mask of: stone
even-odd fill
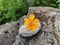
[[[37,32],[38,34],[38,30],[39,32],[41,28],[41,23],[37,23],[39,24],[39,29],[38,27],[34,33],[32,30],[27,31],[26,28],[25,24],[24,26],[23,24],[19,29],[19,34],[25,37],[29,37],[35,35]]]
[[[33,38],[34,39],[29,41],[29,43],[30,45],[60,45],[60,10],[51,7],[31,7],[29,8],[28,14],[30,14],[30,13],[34,13],[37,18],[39,18],[42,21],[42,24],[43,26],[42,26],[42,31],[40,36],[40,33],[39,34],[37,34],[38,36],[37,37],[38,39],[35,38],[35,39]],[[43,22],[45,22],[44,24]],[[34,42],[36,40],[36,42]],[[34,43],[32,43],[33,41]],[[45,23],[46,23],[46,24]],[[47,24],[47,25],[46,25]],[[35,36],[36,37],[36,36]]]
[[[0,25],[0,45],[12,45],[12,43],[13,43],[18,32],[18,26],[17,22],[10,22],[12,23],[7,23],[3,25]]]
[[[60,45],[60,10],[55,8],[52,8],[52,7],[29,7],[28,14],[23,16],[23,17],[21,17],[21,19],[18,20],[18,24],[17,24],[17,22],[11,22],[11,23],[7,23],[2,25],[0,25],[0,45]],[[21,27],[23,24],[24,21],[23,20],[25,16],[28,16],[28,14],[30,14],[30,13],[34,13],[37,18],[39,18],[41,20],[41,25],[42,25],[41,30],[35,35],[33,37],[23,37],[23,36],[21,36],[18,32],[19,31],[19,27]],[[19,25],[18,25],[19,24]]]
[[[29,7],[28,14],[27,15],[31,14],[29,13],[34,13],[36,17],[40,19],[42,24],[42,27],[40,31],[39,30],[39,34],[38,32],[35,36],[28,38],[24,38],[20,36],[19,37],[21,42],[20,42],[17,44],[21,43],[19,44],[22,45],[23,42],[23,45],[60,45],[60,25],[59,27],[60,23],[59,24],[60,20],[60,10],[56,9],[57,8],[47,7]],[[23,18],[22,17],[22,19],[23,19]],[[58,23],[58,24],[57,25],[57,23]],[[21,25],[20,24],[20,26],[21,26]],[[14,43],[15,43],[15,42],[14,41]]]

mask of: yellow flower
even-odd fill
[[[39,19],[36,18],[36,20],[34,14],[30,14],[29,17],[30,18],[24,18],[24,25],[25,25],[27,30],[32,30],[34,32],[37,30],[35,29],[39,27],[39,24],[38,26]]]

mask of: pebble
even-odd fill
[[[41,28],[41,23],[37,23],[39,24],[39,29],[38,27],[34,33],[32,30],[27,31],[26,28],[25,24],[24,26],[23,24],[19,29],[19,34],[24,37],[30,37],[36,34],[37,32],[38,34],[38,32]]]

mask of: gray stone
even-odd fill
[[[0,45],[12,45],[12,43],[13,43],[18,32],[18,26],[17,22],[10,22],[12,23],[7,23],[3,25],[0,25]]]
[[[30,45],[60,45],[60,31],[59,31],[60,30],[59,28],[60,28],[59,24],[60,25],[60,10],[49,7],[31,7],[29,8],[28,14],[30,14],[30,13],[34,13],[37,18],[39,18],[42,21],[42,24],[43,26],[42,26],[42,32],[41,35],[39,34],[39,36],[37,36],[38,39],[36,39],[36,42],[34,42],[34,40],[29,41],[29,43]],[[44,24],[43,22],[45,22]],[[32,43],[33,41],[34,43]],[[45,24],[45,23],[47,23]],[[48,24],[46,25],[46,24]],[[43,42],[43,43],[42,42]]]
[[[25,37],[20,36],[19,32],[18,34],[18,28],[19,30],[18,26],[21,27],[23,24],[23,20],[24,16],[20,18],[22,19],[20,20],[19,18],[19,21],[18,21],[20,25],[18,25],[17,26],[17,22],[13,23],[9,23],[2,25],[0,25],[0,45],[60,45],[60,10],[58,9],[53,8],[49,7],[29,7],[28,14],[33,13],[34,13],[36,17],[40,19],[42,23],[42,27],[40,31],[35,35],[32,37],[25,38]],[[8,32],[10,33],[5,34],[7,29],[8,29]],[[28,15],[27,14],[27,16],[28,16]],[[5,33],[4,34],[4,32],[5,32]]]
[[[19,28],[19,34],[25,37],[29,37],[35,35],[37,32],[38,34],[38,30],[39,32],[41,28],[41,23],[38,23],[39,27],[39,29],[38,27],[34,33],[32,30],[27,31],[26,28],[26,27],[27,26],[23,25]]]
[[[51,7],[30,7],[28,12],[28,16],[30,13],[34,13],[35,15],[38,18],[41,20],[42,23],[42,28],[41,31],[40,30],[38,34],[36,34],[35,36],[29,38],[24,38],[20,36],[20,38],[23,38],[23,39],[19,39],[24,42],[23,43],[24,45],[60,45],[60,29],[59,28],[60,28],[59,24],[60,25],[59,21],[60,21],[60,10],[54,8],[51,8]],[[19,42],[19,43],[22,43],[22,42]],[[23,41],[24,39],[25,41]],[[57,24],[58,23],[58,24]]]

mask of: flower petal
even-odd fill
[[[34,22],[37,23],[39,22],[39,19],[35,19]]]
[[[25,23],[26,22],[30,22],[28,18],[24,18]]]
[[[35,28],[38,28],[39,27],[38,23],[34,23]]]
[[[31,28],[29,25],[26,29],[26,30],[30,30]]]
[[[30,20],[33,21],[35,17],[34,14],[30,14],[29,17]]]
[[[36,30],[36,28],[33,24],[32,28],[31,28],[34,33]]]
[[[36,28],[33,28],[32,31],[35,32],[36,30]]]
[[[30,23],[26,21],[27,22],[24,22],[25,27],[26,26],[30,25]]]

